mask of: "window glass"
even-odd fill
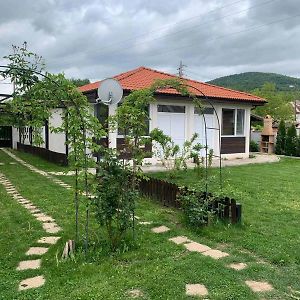
[[[236,133],[238,135],[244,135],[244,124],[245,114],[245,110],[243,109],[237,109],[237,116]]]
[[[235,110],[231,109],[223,109],[222,112],[222,135],[234,135],[235,133]]]
[[[212,108],[207,107],[202,109],[202,111],[201,113],[200,109],[197,107],[194,108],[194,113],[196,114],[200,114],[201,116],[202,112],[204,112],[204,114],[214,114],[214,109]]]
[[[185,106],[166,105],[158,105],[157,108],[158,112],[162,112],[177,113],[185,113]]]

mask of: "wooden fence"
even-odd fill
[[[180,202],[178,199],[180,193],[193,193],[187,189],[189,188],[181,188],[175,184],[162,180],[149,177],[151,178],[143,179],[141,180],[139,186],[140,192],[144,195],[163,204],[163,205],[171,207],[180,208],[181,206]],[[223,219],[228,220],[232,223],[237,223],[241,221],[241,204],[237,203],[235,199],[227,197],[222,198],[214,197],[213,194],[209,194],[208,196],[213,199],[211,205],[212,210],[217,212],[219,218]],[[203,193],[199,195],[199,201],[203,201],[206,195]]]
[[[68,164],[68,162],[67,155],[65,154],[56,152],[48,150],[48,149],[37,147],[30,145],[23,144],[18,142],[17,145],[17,149],[23,151],[27,153],[32,153],[30,154],[36,155],[48,161],[59,164],[65,166],[69,165]]]

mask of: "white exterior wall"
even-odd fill
[[[56,128],[62,125],[63,120],[62,119],[63,110],[62,108],[58,108],[58,109],[53,110],[51,117],[49,119],[49,150],[52,151],[65,154],[66,152],[66,148],[65,144],[66,140],[66,136],[65,133],[52,133],[50,128],[52,127]]]
[[[158,118],[157,105],[161,104],[164,105],[185,105],[185,138],[190,139],[195,132],[194,115],[194,105],[190,99],[186,100],[176,97],[176,99],[162,97],[158,97],[156,102],[150,104],[149,112],[150,116],[150,131],[158,127]],[[250,129],[250,118],[252,105],[245,103],[234,103],[216,102],[216,100],[213,104],[219,117],[220,123],[220,131],[222,126],[222,108],[245,109],[244,133],[245,141],[245,153],[225,154],[222,155],[223,158],[240,158],[249,157]],[[51,133],[50,126],[57,127],[62,124],[62,117],[63,109],[59,108],[54,110],[50,119],[49,120],[49,150],[66,154],[66,148],[65,144],[66,140],[65,133]],[[215,155],[219,155],[220,151],[219,146],[219,134],[217,130],[211,130],[207,129],[207,135],[213,135],[213,149]],[[117,131],[109,132],[109,148],[115,148],[117,144]],[[13,146],[16,147],[16,144],[19,139],[19,133],[17,129],[13,127]],[[109,115],[114,115],[117,105],[111,105],[109,108]],[[213,123],[213,127],[217,128],[218,124],[216,116],[214,114]],[[158,159],[154,157],[149,159],[144,159],[148,162],[155,163]],[[91,114],[94,114],[94,106],[91,104]],[[212,107],[204,102],[203,102],[204,107]],[[25,139],[25,144],[29,144],[29,139]],[[42,127],[42,132],[43,138],[45,130]]]
[[[183,105],[186,107],[185,114],[185,136],[187,140],[190,139],[195,132],[194,115],[194,105],[191,100],[179,100],[177,97],[175,100],[169,99],[165,99],[162,97],[158,97],[156,102],[150,104],[150,131],[158,126],[157,120],[157,105],[163,104],[168,105]],[[214,102],[213,104],[217,113],[219,117],[220,123],[220,131],[222,128],[222,108],[245,109],[244,131],[245,143],[245,153],[223,154],[222,155],[223,158],[244,158],[249,157],[250,130],[250,119],[252,104],[236,103],[232,103]],[[207,129],[207,135],[213,135],[213,150],[215,155],[220,155],[219,140],[219,134],[217,130]],[[214,114],[213,123],[213,128],[218,128],[218,123],[217,118]],[[203,102],[203,106],[210,108],[210,104]],[[155,162],[155,158],[151,161]]]
[[[12,143],[13,149],[17,149],[17,144],[19,141],[19,132],[18,128],[14,127],[12,129]]]

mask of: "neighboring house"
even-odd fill
[[[217,118],[215,113],[210,104],[206,102],[202,94],[205,94],[215,107],[217,113],[221,123],[221,146],[219,149],[219,141],[218,130],[212,129],[207,129],[207,135],[208,147],[213,150],[216,155],[220,153],[228,158],[241,157],[249,157],[250,129],[250,121],[251,109],[256,106],[266,104],[266,100],[250,94],[224,88],[188,79],[183,79],[186,84],[193,87],[189,90],[202,100],[205,108],[205,117],[208,128],[217,128]],[[157,101],[150,104],[149,111],[149,131],[155,128],[159,128],[173,139],[176,144],[182,145],[186,139],[190,139],[195,132],[199,134],[198,142],[205,145],[205,133],[203,116],[199,116],[193,104],[192,99],[181,95],[174,89],[169,88],[157,91],[155,95]],[[145,67],[138,68],[112,77],[120,82],[124,91],[124,96],[135,90],[146,88],[150,87],[153,82],[158,79],[164,79],[177,78],[179,77]],[[102,123],[109,115],[114,115],[117,105],[106,106],[102,104],[96,104],[97,92],[100,82],[100,81],[88,84],[79,88],[87,97],[90,102],[94,112]],[[66,154],[67,149],[64,144],[65,138],[63,135],[50,134],[45,128],[45,135],[46,141],[44,146],[51,151]],[[108,141],[109,147],[121,149],[124,142],[124,137],[121,132],[116,131],[109,133]],[[49,122],[50,125],[59,124],[61,121],[58,109]],[[156,158],[154,157],[147,159],[154,164],[156,162]]]
[[[295,100],[292,104],[294,112],[295,118],[295,123],[297,130],[298,135],[300,135],[300,100]]]

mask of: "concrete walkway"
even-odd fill
[[[222,167],[231,166],[238,166],[243,165],[254,164],[271,163],[278,162],[280,161],[280,157],[276,155],[269,155],[257,153],[255,153],[252,158],[239,158],[224,160],[223,158],[221,162],[222,163]],[[146,165],[142,166],[142,170],[147,173],[169,171],[164,167],[163,167],[161,163],[159,163],[155,165]],[[75,174],[74,170],[68,172],[48,172],[48,174],[55,175],[60,175],[71,176]],[[214,158],[212,165],[212,167],[219,167],[219,160],[215,159]],[[195,166],[195,164],[190,162],[191,163],[187,163],[187,167],[192,170]],[[96,173],[95,169],[89,167],[88,171],[89,173],[94,174]]]
[[[269,155],[257,153],[255,153],[252,158],[243,158],[227,159],[229,160],[222,159],[221,163],[222,167],[231,166],[236,166],[252,164],[272,163],[281,161],[280,160],[280,158],[276,155]],[[158,165],[154,165],[144,166],[142,167],[143,171],[147,173],[154,172],[158,172],[167,171],[167,169],[160,164],[156,164]],[[213,167],[219,167],[219,160],[217,159],[213,159],[212,166]],[[195,163],[187,163],[188,170],[189,169],[191,169],[195,167]]]

